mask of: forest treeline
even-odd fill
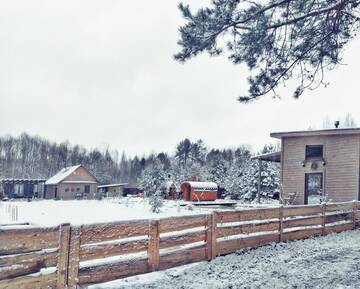
[[[172,180],[178,184],[182,181],[192,179],[199,179],[217,182],[219,186],[223,187],[235,197],[255,192],[257,184],[257,163],[251,160],[252,153],[249,147],[245,145],[230,149],[217,149],[207,147],[202,140],[192,141],[188,139],[183,140],[178,143],[173,154],[169,154],[165,152],[153,153],[146,156],[127,157],[125,153],[119,154],[116,150],[104,149],[96,149],[88,150],[78,145],[72,145],[68,142],[56,143],[37,136],[32,136],[24,132],[19,136],[6,136],[0,137],[0,178],[48,178],[64,167],[79,164],[85,165],[97,178],[101,184],[127,182],[133,185],[149,182],[158,174],[164,179]],[[278,170],[275,164],[266,164],[262,176],[264,190],[276,190],[279,182]],[[266,145],[261,152],[270,152],[275,150],[273,145]]]

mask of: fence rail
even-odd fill
[[[139,220],[77,226],[65,224],[56,227],[13,229],[9,226],[0,227],[0,288],[65,288],[74,288],[78,285],[84,285],[98,283],[164,269],[195,262],[213,259],[220,255],[228,254],[244,248],[254,248],[274,242],[281,242],[355,229],[360,227],[360,202],[336,203],[307,206],[297,206],[241,210],[217,211],[209,214],[148,220]]]

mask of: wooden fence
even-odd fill
[[[243,248],[253,248],[272,243],[306,238],[311,236],[322,235],[354,229],[360,225],[360,202],[345,203],[238,210],[218,211],[208,214],[181,217],[165,218],[157,220],[139,220],[77,226],[65,224],[56,227],[15,229],[0,227],[0,288],[25,288],[73,288],[84,285],[98,283],[164,269],[195,262],[213,259],[220,255],[228,254]]]

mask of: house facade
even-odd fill
[[[44,198],[49,199],[64,199],[87,198],[89,199],[94,198],[97,191],[97,181],[90,171],[82,165],[77,165],[75,166],[67,167],[60,170],[57,174],[50,178],[45,182],[45,187]]]
[[[281,151],[280,155],[281,171],[281,196],[283,201],[295,195],[294,204],[307,204],[318,203],[325,198],[334,202],[360,200],[360,176],[359,171],[360,161],[360,128],[348,128],[346,129],[337,129],[315,130],[271,133],[271,137],[277,138],[281,140]]]

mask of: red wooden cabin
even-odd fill
[[[180,187],[182,192],[182,196],[184,201],[213,201],[217,199],[217,197],[218,187],[216,183],[210,182],[196,182],[190,181],[188,182],[183,182]]]

